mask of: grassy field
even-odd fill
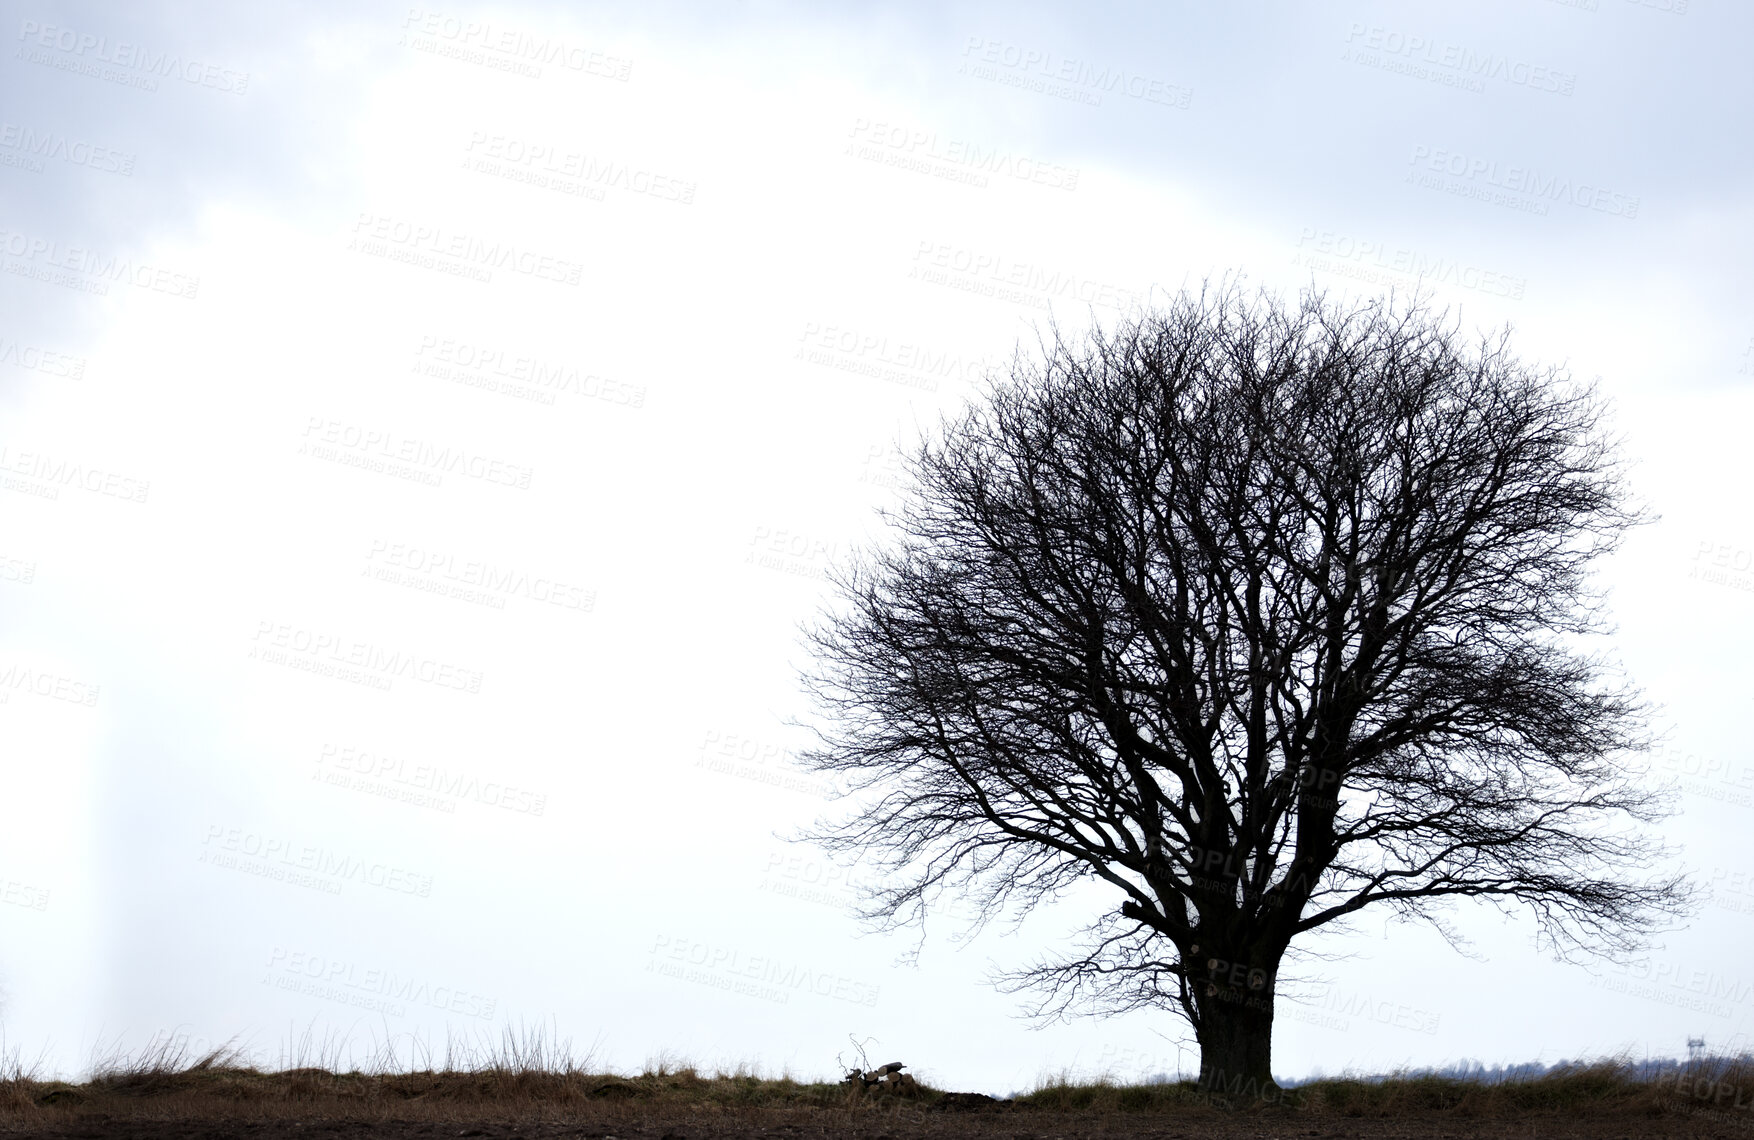
[[[44,1079],[14,1054],[0,1065],[0,1134],[59,1136],[532,1136],[870,1136],[1265,1136],[1754,1136],[1754,1061],[1708,1058],[1655,1072],[1622,1059],[1563,1066],[1537,1076],[1493,1081],[1417,1074],[1318,1080],[1281,1091],[1271,1103],[1245,1102],[1191,1081],[1136,1084],[1055,1078],[1006,1101],[922,1086],[905,1095],[743,1071],[703,1073],[686,1064],[654,1063],[638,1074],[606,1072],[537,1036],[508,1035],[494,1049],[447,1049],[444,1062],[416,1070],[394,1067],[388,1054],[343,1072],[333,1050],[324,1065],[308,1049],[282,1051],[289,1063],[264,1070],[231,1048],[196,1056],[175,1040],[161,1040],[136,1056],[115,1054],[94,1063],[90,1077],[78,1083]]]

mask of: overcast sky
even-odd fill
[[[1637,964],[1580,968],[1545,960],[1525,918],[1456,910],[1472,954],[1370,915],[1298,968],[1275,1025],[1276,1072],[1683,1052],[1689,1035],[1732,1048],[1753,1032],[1754,761],[1746,647],[1754,638],[1754,522],[1747,499],[1754,328],[1750,11],[1730,0],[1495,0],[1416,4],[1252,1],[1219,5],[355,4],[10,4],[0,90],[0,1022],[5,1044],[72,1074],[100,1047],[177,1030],[198,1044],[238,1038],[272,1063],[298,1034],[398,1046],[546,1024],[621,1069],[662,1055],[827,1077],[852,1033],[935,1084],[1004,1093],[1060,1070],[1134,1078],[1198,1066],[1191,1038],[1168,1012],[1036,1029],[985,978],[1054,946],[1109,901],[1094,892],[970,940],[953,912],[918,936],[863,935],[847,908],[861,879],[783,838],[836,807],[787,757],[804,742],[800,626],[826,598],[822,572],[878,533],[874,510],[897,497],[895,449],[964,403],[981,374],[1055,321],[1073,331],[1212,276],[1358,298],[1422,284],[1471,330],[1512,325],[1519,354],[1601,381],[1655,522],[1603,568],[1620,625],[1611,649],[1659,707],[1656,775],[1678,781],[1680,814],[1664,828],[1712,894],[1696,918]]]

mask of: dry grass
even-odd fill
[[[1739,1113],[1754,1127],[1754,1058],[1711,1058],[1685,1064],[1655,1077],[1641,1076],[1626,1057],[1558,1066],[1538,1076],[1493,1080],[1404,1072],[1378,1077],[1347,1076],[1313,1081],[1281,1091],[1272,1101],[1254,1106],[1267,1111],[1295,1110],[1340,1117],[1410,1118],[1442,1114],[1481,1117],[1508,1117],[1562,1114],[1602,1116],[1661,1115],[1711,1110]],[[1107,1079],[1078,1082],[1063,1075],[1040,1082],[1033,1091],[1017,1099],[1018,1107],[1087,1112],[1172,1112],[1200,1107],[1231,1107],[1236,1098],[1224,1096],[1193,1081],[1123,1084]]]
[[[703,1074],[694,1065],[667,1055],[654,1059],[637,1075],[616,1074],[574,1055],[570,1045],[538,1030],[515,1032],[507,1028],[498,1042],[447,1041],[437,1065],[432,1051],[413,1044],[414,1068],[384,1044],[368,1051],[362,1063],[351,1063],[344,1044],[333,1038],[317,1042],[308,1033],[281,1050],[281,1065],[264,1069],[233,1043],[198,1054],[185,1037],[161,1036],[132,1056],[114,1048],[93,1061],[89,1077],[79,1084],[41,1078],[40,1069],[0,1050],[0,1115],[50,1118],[71,1109],[89,1113],[202,1117],[244,1115],[266,1118],[292,1113],[375,1118],[388,1113],[447,1119],[483,1110],[504,1116],[539,1115],[590,1105],[645,1103],[670,1109],[855,1108],[871,1098],[838,1083],[799,1082],[787,1076],[765,1077],[745,1066]],[[938,1090],[922,1089],[921,1107],[943,1096]]]
[[[37,1087],[47,1088],[47,1084],[40,1079],[41,1067],[40,1061],[26,1065],[19,1050],[15,1047],[9,1048],[0,1039],[0,1113],[14,1113],[31,1109],[36,1103],[31,1091]]]
[[[1489,1116],[1565,1113],[1625,1114],[1642,1112],[1661,1113],[1667,1100],[1673,1099],[1674,1083],[1639,1079],[1625,1060],[1606,1060],[1588,1064],[1561,1066],[1540,1076],[1494,1082],[1421,1074],[1398,1074],[1378,1081],[1343,1078],[1314,1082],[1300,1090],[1329,1111],[1348,1116],[1394,1116],[1443,1112]]]
[[[707,1074],[672,1056],[653,1059],[636,1075],[612,1073],[548,1033],[507,1030],[498,1042],[447,1042],[439,1060],[427,1049],[412,1049],[413,1065],[385,1044],[354,1063],[339,1040],[289,1039],[275,1068],[260,1068],[234,1044],[197,1053],[185,1038],[159,1037],[133,1056],[116,1049],[94,1060],[89,1078],[79,1084],[42,1079],[41,1068],[0,1044],[0,1123],[26,1124],[88,1114],[182,1118],[461,1119],[488,1113],[505,1118],[550,1119],[590,1107],[627,1116],[647,1111],[718,1116],[753,1110],[839,1114],[902,1106],[842,1084],[763,1076],[747,1067]],[[1623,1058],[1560,1067],[1538,1076],[1498,1080],[1411,1073],[1317,1080],[1283,1092],[1276,1104],[1239,1106],[1266,1113],[1305,1112],[1330,1118],[1537,1117],[1561,1114],[1594,1118],[1715,1114],[1754,1127],[1754,1059],[1704,1059],[1649,1078]],[[1075,1081],[1062,1073],[1002,1107],[1011,1112],[1202,1115],[1233,1105],[1193,1081],[1123,1084],[1109,1080]],[[971,1098],[923,1087],[910,1109],[966,1107]]]

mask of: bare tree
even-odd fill
[[[1585,638],[1608,631],[1588,566],[1638,521],[1595,390],[1512,358],[1504,335],[1472,343],[1420,301],[1342,307],[1312,292],[1291,303],[1230,288],[1190,295],[1075,344],[1057,335],[910,457],[911,495],[888,517],[896,536],[835,573],[840,599],[808,633],[818,662],[805,681],[827,716],[807,765],[848,780],[859,809],[809,837],[883,868],[865,914],[885,927],[920,921],[945,889],[972,899],[981,918],[1020,914],[1086,880],[1108,884],[1114,907],[1094,919],[1081,951],[1007,976],[1042,993],[1041,1014],[1167,1006],[1191,1022],[1207,1081],[1269,1092],[1275,978],[1293,940],[1372,905],[1430,921],[1452,938],[1441,903],[1466,898],[1531,907],[1544,945],[1560,956],[1628,953],[1690,904],[1687,881],[1656,869],[1667,851],[1638,828],[1666,814],[1666,798],[1641,783],[1646,709]]]

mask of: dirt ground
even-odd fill
[[[570,1138],[664,1140],[815,1140],[832,1137],[853,1140],[942,1140],[957,1137],[997,1140],[1067,1140],[1086,1137],[1122,1140],[1315,1140],[1406,1140],[1526,1137],[1544,1140],[1679,1137],[1754,1137],[1754,1114],[1703,1111],[1623,1118],[1542,1114],[1508,1118],[1441,1116],[1387,1119],[1337,1117],[1290,1110],[1258,1112],[1082,1113],[1004,1108],[934,1111],[902,1106],[866,1110],[662,1108],[655,1106],[605,1105],[517,1118],[436,1113],[424,1119],[343,1117],[304,1113],[295,1118],[256,1117],[244,1114],[177,1116],[146,1112],[120,1115],[71,1108],[23,1116],[0,1116],[0,1136],[145,1140],[404,1140],[469,1137],[491,1140]]]

